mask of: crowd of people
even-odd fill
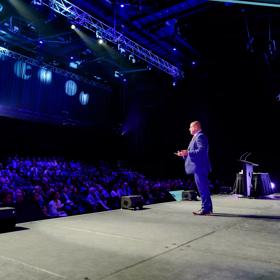
[[[32,157],[34,158],[13,156],[8,158],[0,164],[0,207],[15,207],[16,210],[17,222],[22,222],[96,212],[117,209],[121,207],[121,196],[141,195],[144,205],[164,202],[174,200],[169,191],[190,188],[193,182],[182,179],[156,180],[147,178],[143,175],[124,167],[117,163],[113,164],[104,161],[100,161],[94,164],[90,164],[79,160],[69,160],[59,157],[44,158]]]

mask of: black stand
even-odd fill
[[[258,164],[244,160],[238,160],[242,163],[243,179],[243,184],[245,193],[244,194],[245,196],[250,197],[251,195],[251,191],[253,187],[252,183],[253,173],[253,167],[259,166]]]

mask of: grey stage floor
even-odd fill
[[[264,200],[241,198],[231,195],[217,195],[213,197],[215,215],[211,216],[193,216],[192,211],[200,208],[200,201],[177,201],[146,206],[144,210],[117,210],[48,220],[17,224],[18,230],[0,234],[0,280],[53,280],[68,279],[107,280],[170,279],[174,280],[187,279],[280,279],[280,200]]]

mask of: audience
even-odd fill
[[[14,156],[0,163],[0,206],[10,206],[16,208],[17,218],[17,222],[21,222],[58,217],[62,217],[80,214],[117,209],[121,208],[121,196],[141,195],[143,199],[144,205],[169,201],[173,199],[169,191],[181,189],[188,189],[194,182],[188,182],[181,179],[165,180],[157,181],[146,178],[141,174],[121,167],[119,163],[115,165],[102,161],[95,165],[85,163],[81,161],[67,160],[60,157],[43,158],[39,157],[28,158]]]

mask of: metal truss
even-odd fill
[[[39,0],[42,4],[48,7],[54,11],[66,17],[73,23],[81,26],[96,33],[97,32],[104,39],[120,46],[126,51],[136,56],[140,59],[157,68],[167,73],[176,79],[180,79],[183,78],[183,72],[179,69],[163,59],[153,53],[149,50],[141,46],[135,42],[126,37],[122,34],[89,14],[66,0]]]
[[[111,87],[108,86],[91,80],[76,74],[62,69],[57,67],[50,64],[45,63],[39,60],[34,59],[15,52],[7,49],[0,46],[0,55],[2,55],[10,57],[38,67],[43,67],[53,72],[64,76],[68,78],[74,79],[78,81],[80,81],[95,87],[98,88],[108,91],[112,91]]]

